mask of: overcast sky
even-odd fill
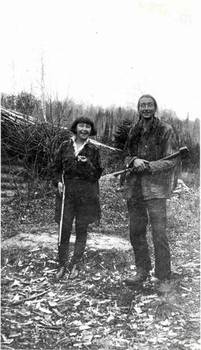
[[[157,99],[160,109],[167,108],[173,110],[180,118],[184,118],[188,115],[192,119],[201,117],[200,100],[201,63],[200,46],[200,1],[192,0],[11,0],[1,1],[1,91],[8,93],[17,93],[23,90],[36,94],[40,94],[41,66],[41,57],[43,57],[45,73],[45,89],[47,96],[62,98],[68,97],[77,102],[108,107],[113,105],[136,108],[137,101],[141,94],[150,93]]]

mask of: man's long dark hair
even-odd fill
[[[154,97],[152,95],[148,94],[145,94],[141,96],[138,101],[137,107],[139,118],[137,122],[131,129],[129,133],[127,141],[125,145],[125,150],[129,145],[129,144],[133,143],[136,145],[137,145],[141,136],[141,135],[143,128],[143,122],[141,117],[139,113],[139,110],[140,100],[145,97],[147,98],[151,98],[152,99],[154,103],[155,111],[159,110],[158,109],[158,106],[156,101]],[[156,120],[156,117],[153,118]]]

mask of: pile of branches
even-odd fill
[[[13,111],[1,108],[1,122],[2,152],[2,161],[7,164],[17,160],[23,167],[25,169],[29,179],[34,179],[39,178],[47,180],[51,177],[51,166],[54,160],[55,152],[64,140],[68,140],[72,134],[68,128],[58,126],[53,123],[43,122],[38,122],[35,118]],[[102,164],[105,169],[114,171],[118,168],[122,154],[118,152],[116,153],[110,151],[110,146],[101,147],[101,154]],[[122,138],[122,129],[120,125],[119,130],[119,135],[115,136],[116,138],[115,147],[119,146],[122,150],[126,139],[130,124],[126,122],[123,128],[126,127],[126,130],[123,134],[123,141]],[[100,145],[104,146],[105,145],[94,140],[90,140]]]
[[[48,177],[49,169],[53,160],[55,152],[61,142],[69,138],[72,133],[67,129],[58,127],[49,123],[38,123],[33,117],[29,117],[22,114],[11,111],[1,108],[1,117],[2,161],[8,162],[13,159],[18,159],[28,172],[44,178]]]

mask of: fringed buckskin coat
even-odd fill
[[[65,204],[66,201],[76,208],[77,213],[82,217],[84,222],[91,223],[100,220],[100,215],[101,213],[99,199],[99,186],[98,182],[103,170],[101,166],[99,151],[97,147],[88,141],[81,150],[78,155],[87,157],[87,161],[85,162],[78,161],[78,157],[75,154],[73,143],[73,138],[68,141],[63,142],[56,153],[55,160],[53,167],[53,184],[57,187],[58,182],[62,182],[62,173],[64,177],[65,189]],[[57,192],[56,201],[55,220],[58,224],[60,222],[61,208],[61,196]]]

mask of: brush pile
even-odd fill
[[[71,133],[68,129],[61,128],[49,123],[39,123],[32,117],[23,115],[23,114],[1,108],[1,128],[2,150],[2,161],[7,163],[13,160],[19,160],[26,170],[30,171],[36,175],[44,177],[48,176],[48,170],[54,156],[54,153],[60,143],[64,140],[70,137]]]
[[[72,136],[72,134],[68,128],[57,126],[53,123],[46,122],[46,123],[37,121],[35,118],[13,111],[1,108],[1,127],[2,149],[2,163],[8,164],[19,163],[23,166],[30,178],[38,178],[48,179],[51,165],[53,161],[55,152],[63,141],[66,140]],[[106,172],[111,172],[119,169],[122,161],[122,156],[118,150],[114,152],[115,149],[107,145],[103,144],[91,138],[91,142],[95,144],[100,150],[101,159],[102,165]]]

